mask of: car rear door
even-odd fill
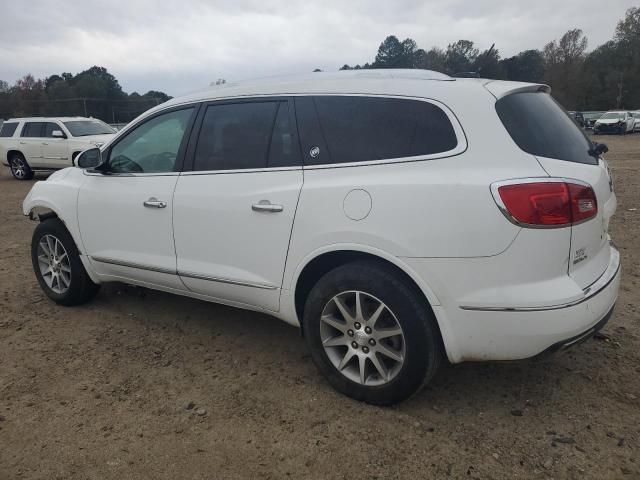
[[[280,291],[292,228],[303,178],[292,103],[289,98],[276,97],[210,103],[202,108],[190,144],[191,171],[183,172],[177,183],[174,202],[174,225],[178,272],[184,283],[191,291],[229,303],[252,306],[274,311],[278,311]]]
[[[26,121],[23,126],[18,143],[18,147],[22,154],[24,155],[27,162],[32,168],[46,168],[46,163],[43,158],[42,150],[42,146],[45,122]]]

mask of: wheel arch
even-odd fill
[[[9,161],[12,156],[17,154],[21,156],[26,162],[26,158],[25,156],[20,150],[16,149],[9,149],[6,154],[6,159],[8,163]]]
[[[321,249],[305,257],[296,270],[291,284],[294,292],[294,306],[298,320],[302,319],[306,299],[312,288],[322,276],[337,267],[358,260],[372,260],[393,269],[424,299],[425,304],[433,313],[443,346],[445,352],[447,348],[447,334],[448,330],[434,307],[440,305],[440,301],[428,284],[422,279],[407,265],[398,258],[377,249],[359,245],[344,245]],[[299,321],[301,328],[303,323]]]

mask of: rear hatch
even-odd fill
[[[566,228],[571,228],[571,239],[568,253],[567,272],[582,289],[586,288],[596,281],[605,271],[609,264],[610,254],[608,231],[609,222],[616,209],[616,202],[609,169],[605,160],[590,154],[593,144],[567,113],[550,95],[548,87],[539,86],[509,90],[502,86],[497,97],[496,110],[508,132],[521,149],[533,155],[550,177],[566,178],[569,183],[573,180],[590,185],[595,192],[597,203],[597,212],[595,216]],[[491,84],[487,84],[487,90],[492,91]]]

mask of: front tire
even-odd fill
[[[92,282],[83,266],[78,250],[73,239],[64,225],[58,218],[50,218],[42,222],[36,227],[32,239],[31,254],[34,271],[39,284],[46,295],[58,304],[66,306],[72,306],[84,303],[92,299],[98,292],[100,286]]]
[[[18,180],[30,180],[33,178],[34,174],[23,155],[16,153],[11,156],[9,160],[9,164],[13,177]]]
[[[336,268],[321,278],[311,291],[306,302],[303,321],[306,340],[315,363],[335,389],[355,399],[377,405],[390,405],[402,401],[421,389],[436,373],[442,358],[441,340],[435,319],[429,306],[415,288],[392,268],[372,261],[357,261]]]

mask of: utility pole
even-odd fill
[[[620,72],[620,81],[618,85],[619,89],[619,91],[617,99],[616,98],[617,102],[616,108],[619,109],[622,107],[623,78],[623,72]]]

